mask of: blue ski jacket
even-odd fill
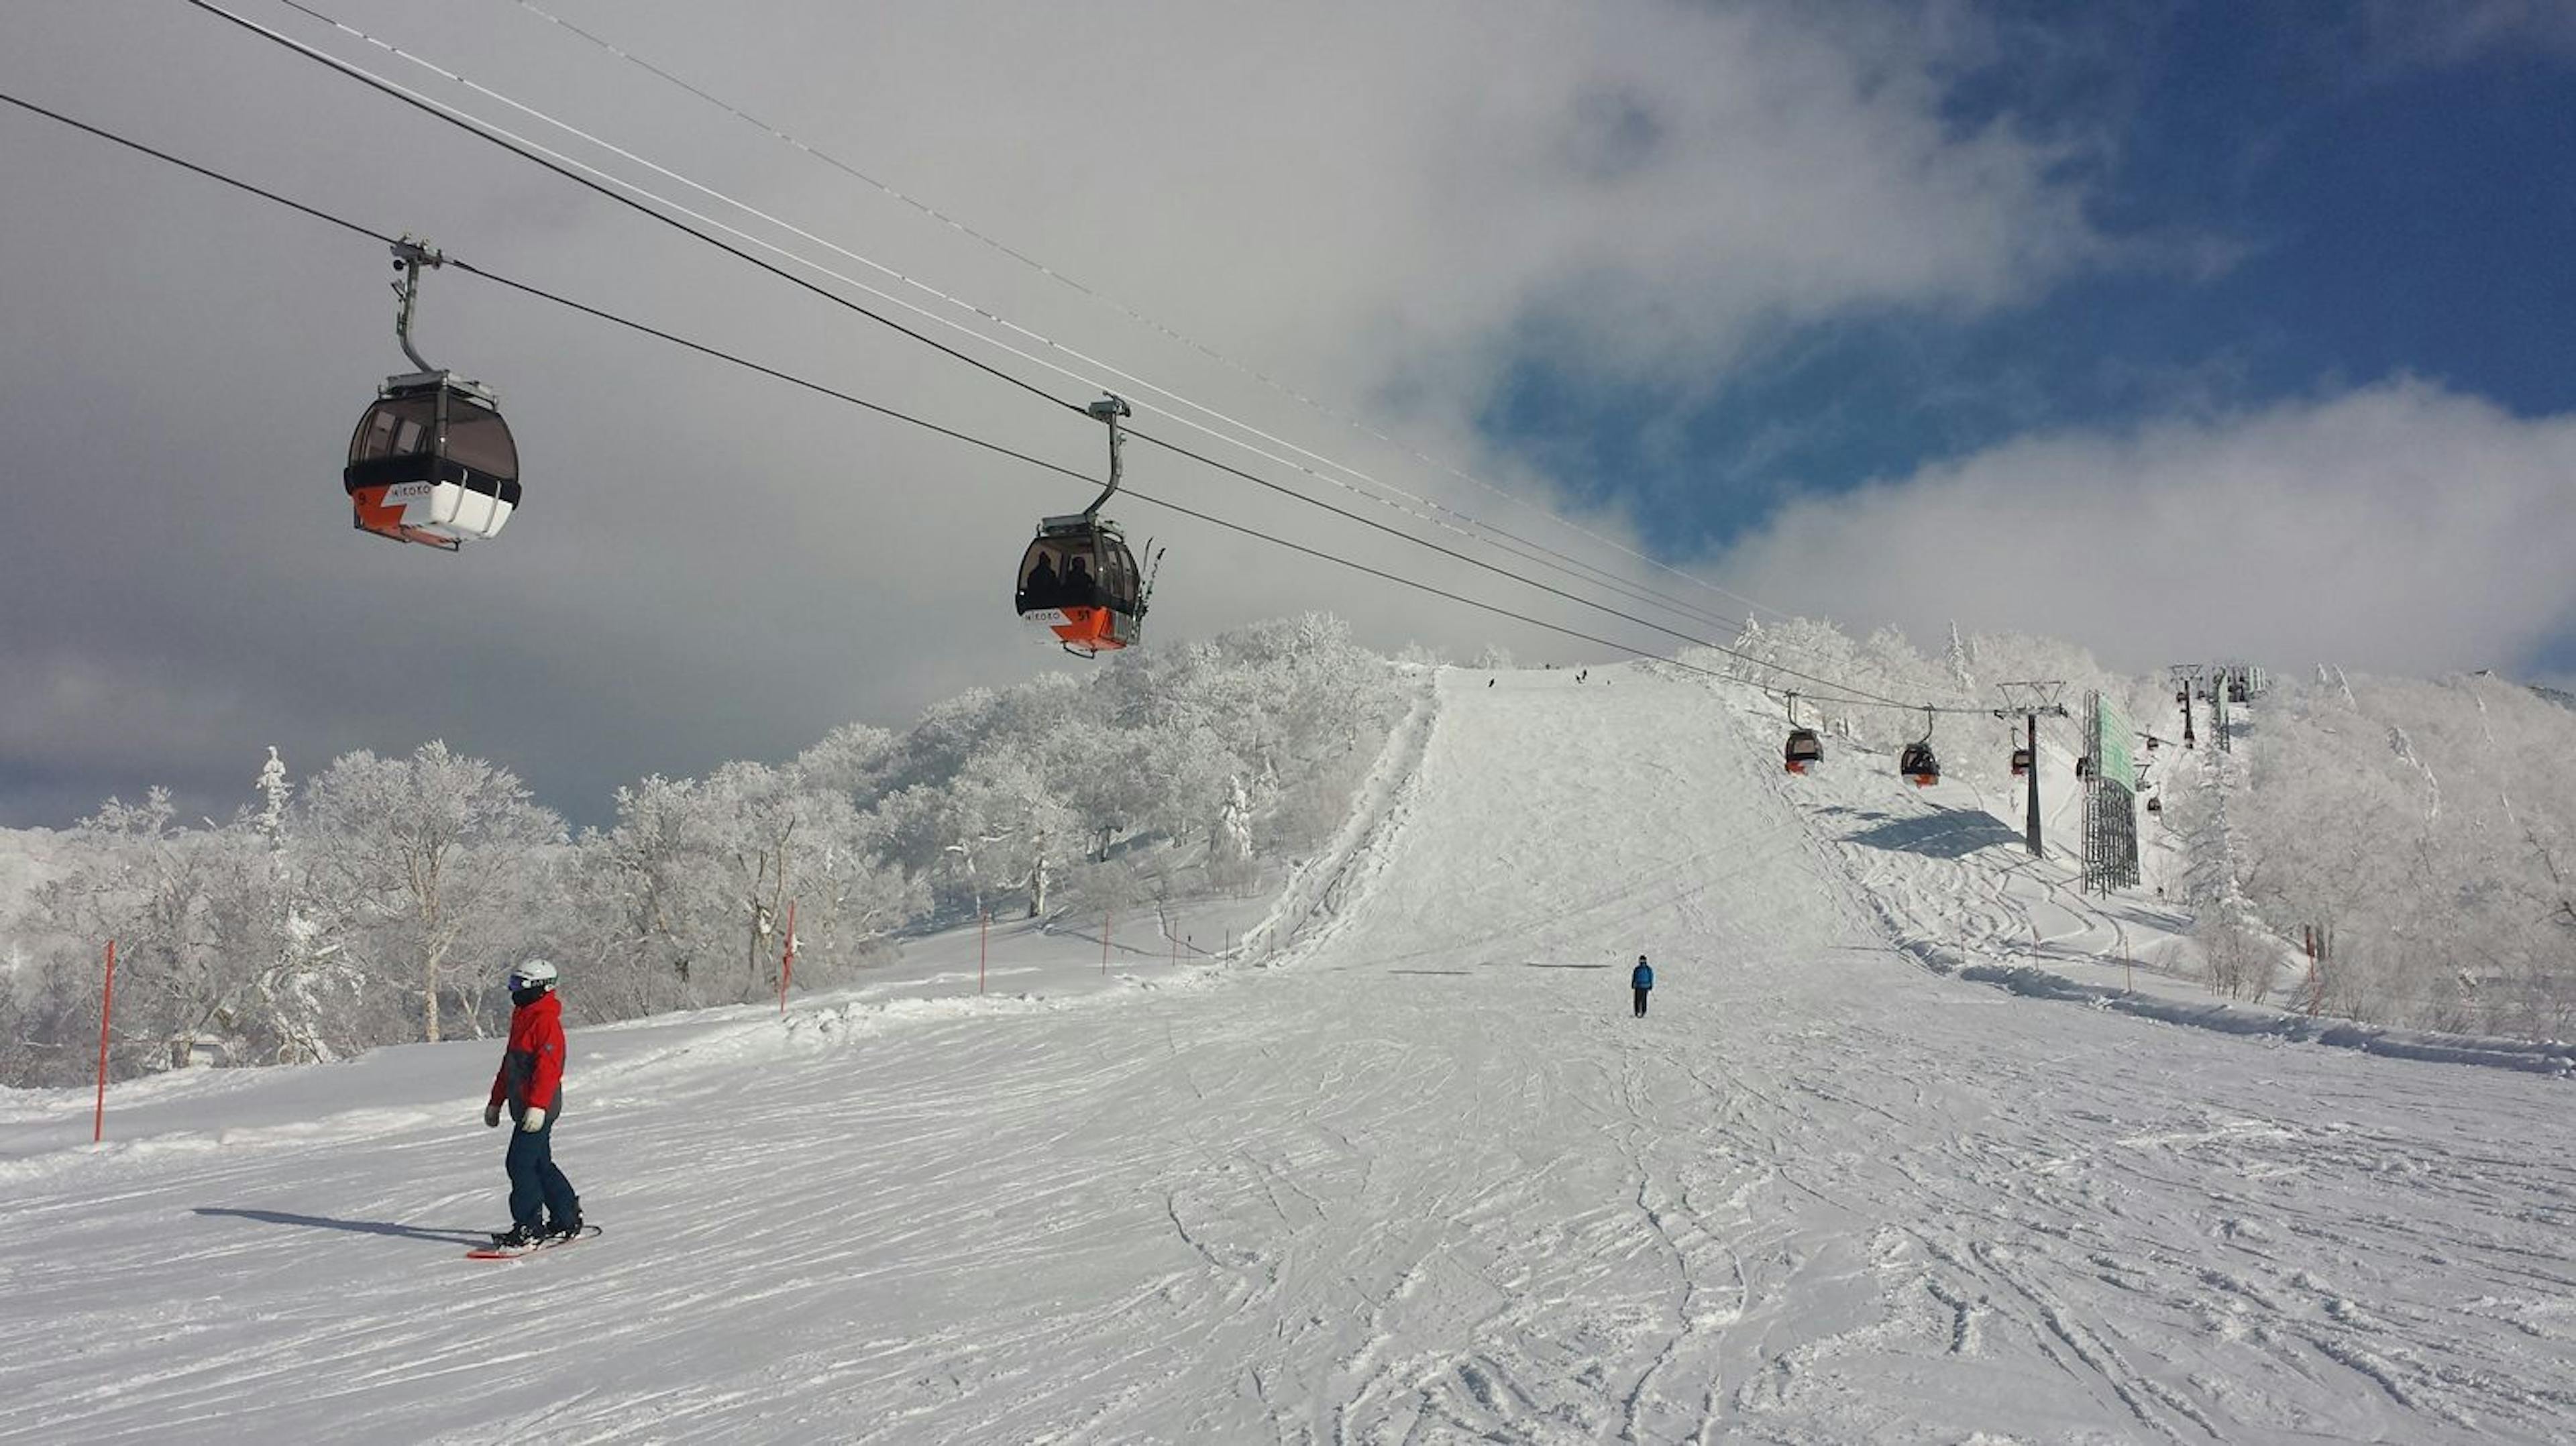
[[[1653,971],[1647,963],[1639,962],[1632,971],[1632,987],[1638,989],[1652,989],[1654,980]]]

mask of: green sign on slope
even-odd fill
[[[2134,794],[2137,788],[2136,772],[2132,755],[2132,733],[2128,721],[2116,706],[2106,699],[2099,702],[2096,714],[2097,734],[2094,745],[2094,755],[2099,776]]]

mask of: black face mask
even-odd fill
[[[545,987],[538,985],[530,985],[509,991],[515,1007],[526,1007],[544,996],[548,991]]]

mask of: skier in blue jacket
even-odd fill
[[[1641,954],[1632,972],[1631,982],[1634,1001],[1634,1017],[1643,1017],[1647,1014],[1649,995],[1653,986],[1653,971],[1645,955]]]

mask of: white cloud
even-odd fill
[[[2381,671],[2427,673],[2524,662],[2576,622],[2576,418],[2517,419],[2482,401],[2413,380],[2236,415],[2163,421],[2123,435],[2079,432],[2030,438],[1840,498],[1799,501],[1726,557],[1720,574],[1753,595],[1855,619],[1892,618],[1925,637],[1949,617],[1980,629],[2012,628],[2073,638],[2127,668],[2213,655],[2241,655],[2284,668],[2324,660]]]
[[[2074,192],[2049,180],[2056,153],[2001,127],[1950,135],[1928,53],[1906,55],[1884,34],[1826,30],[1800,6],[1447,4],[1312,4],[1250,35],[1238,10],[1187,4],[1124,10],[1122,25],[1068,36],[993,22],[992,68],[1041,83],[971,95],[977,126],[1012,140],[1013,154],[972,157],[981,174],[1027,164],[1051,211],[1038,233],[1079,237],[1073,259],[1300,376],[1351,379],[1360,391],[1393,375],[1429,380],[1440,397],[1470,403],[1515,345],[1541,345],[1561,370],[1630,379],[1720,369],[1758,328],[1889,306],[1976,311],[2027,297],[2093,251]],[[1016,137],[1079,113],[1096,159],[1068,186],[1064,152],[1025,153]],[[957,115],[959,97],[918,81],[925,110]]]

